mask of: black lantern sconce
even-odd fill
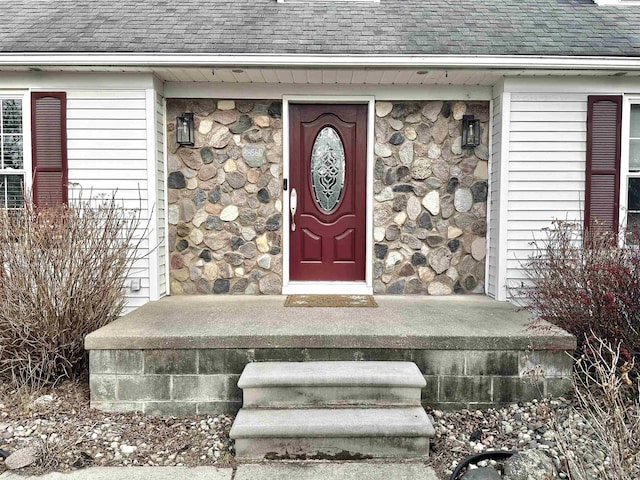
[[[195,137],[194,130],[194,113],[184,113],[176,118],[176,140],[177,144],[187,146],[193,146]]]
[[[462,121],[462,148],[472,148],[480,145],[480,119],[475,119],[473,115],[464,115]]]

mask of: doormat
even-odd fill
[[[287,296],[284,306],[287,307],[379,307],[372,295],[307,295],[297,294]]]

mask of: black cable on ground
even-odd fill
[[[458,477],[463,470],[470,464],[474,464],[481,461],[486,460],[503,460],[509,458],[519,452],[515,451],[490,451],[469,456],[462,460],[458,465],[451,475],[450,480],[458,480]]]

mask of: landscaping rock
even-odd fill
[[[552,459],[542,451],[538,450],[524,450],[509,458],[505,463],[505,471],[504,480],[551,480],[557,478],[558,475]]]
[[[473,469],[466,472],[459,480],[502,480],[501,475],[494,469],[490,467],[480,467],[482,468]]]
[[[4,461],[6,468],[10,470],[15,470],[23,468],[33,464],[38,460],[38,450],[34,447],[28,447],[17,450],[9,455]]]

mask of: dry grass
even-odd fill
[[[83,344],[85,335],[117,318],[124,307],[124,282],[136,258],[140,240],[140,219],[137,211],[125,210],[113,198],[93,199],[86,201],[79,199],[66,206],[38,209],[28,202],[22,210],[0,212],[0,379],[11,382],[14,386],[37,390],[45,385],[56,384],[60,379],[72,377],[85,371],[86,359]]]
[[[633,385],[628,375],[633,366],[633,360],[621,352],[619,344],[614,347],[608,342],[592,335],[584,344],[584,353],[576,362],[576,370],[574,378],[576,406],[571,413],[581,422],[569,422],[565,425],[556,422],[555,428],[558,447],[566,459],[566,472],[571,480],[590,480],[594,479],[615,480],[640,478],[640,405],[637,386]],[[579,424],[585,425],[580,431],[574,427]]]

